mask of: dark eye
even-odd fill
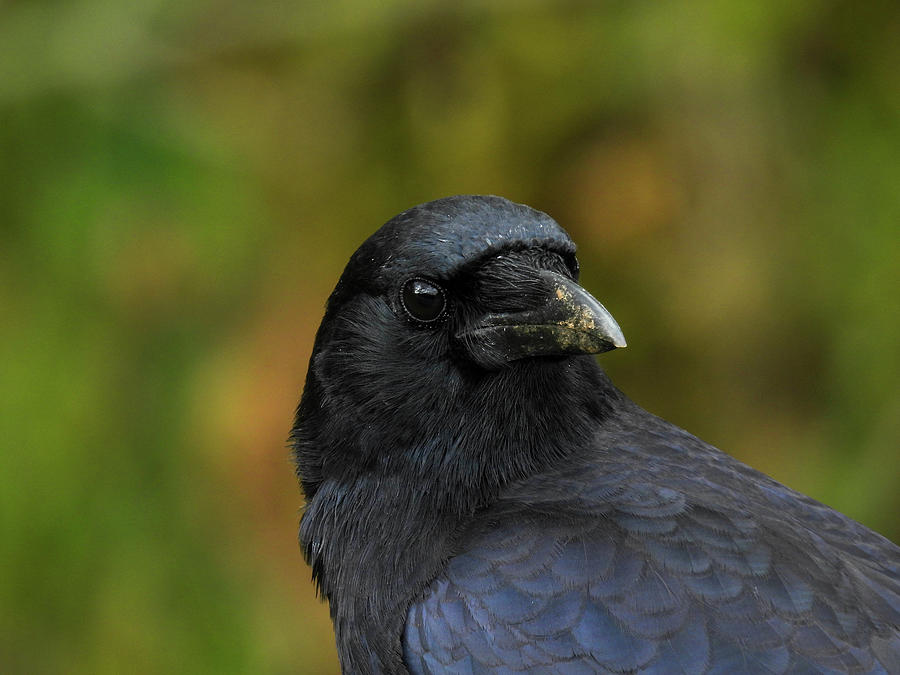
[[[407,314],[417,321],[430,322],[439,318],[443,313],[446,306],[446,300],[443,290],[432,283],[421,279],[411,279],[404,283],[401,294],[401,301]]]

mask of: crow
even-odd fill
[[[327,303],[291,435],[293,455],[306,502],[300,525],[300,543],[320,593],[329,603],[344,673],[900,673],[900,548],[849,518],[767,477],[634,404],[612,384],[592,355],[625,346],[622,332],[608,311],[578,283],[579,268],[572,239],[549,215],[499,197],[462,194],[416,206],[391,219],[355,251]]]

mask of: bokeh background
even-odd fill
[[[895,0],[511,2],[146,0],[0,1],[0,671],[7,673],[330,673],[337,669],[328,609],[317,601],[294,537],[301,501],[285,444],[323,304],[353,249],[384,220],[414,203],[462,192],[498,193],[550,212],[579,242],[584,282],[619,319],[630,348],[601,357],[616,382],[638,402],[785,482],[898,539],[900,530],[900,6]]]

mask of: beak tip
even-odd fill
[[[612,320],[613,324],[608,331],[608,338],[614,348],[624,348],[628,346],[623,333],[617,324]]]

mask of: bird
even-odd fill
[[[700,439],[641,408],[613,385],[595,356],[627,345],[610,312],[580,284],[575,245],[564,229],[544,212],[491,195],[455,195],[416,206],[390,219],[354,252],[326,304],[289,439],[305,502],[298,537],[319,593],[329,604],[343,673],[716,673],[900,673],[900,547],[857,522],[745,465]]]

